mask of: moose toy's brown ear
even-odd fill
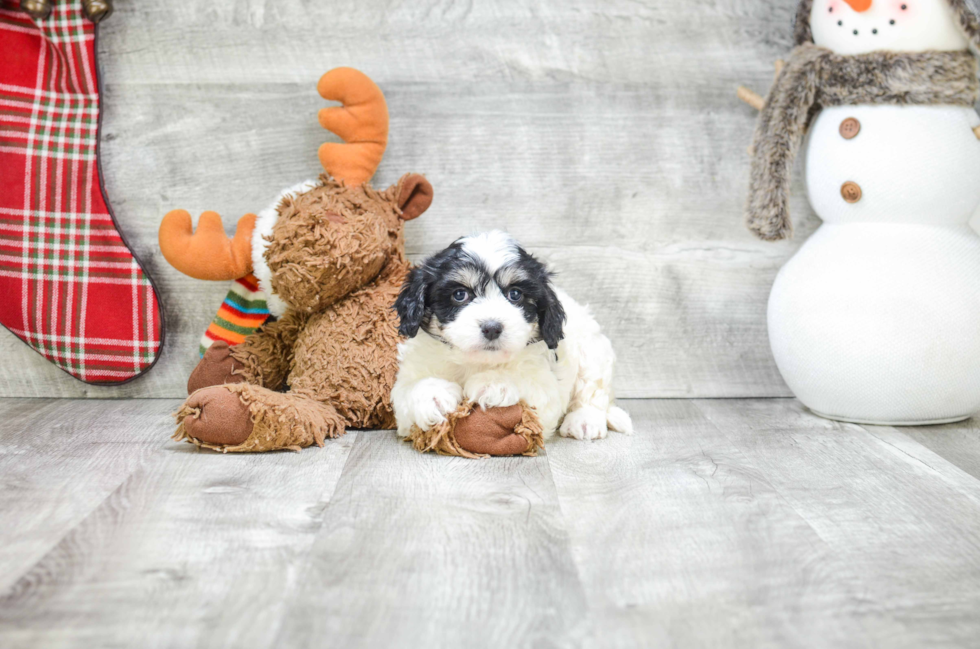
[[[430,183],[420,174],[407,174],[400,179],[398,184],[397,203],[402,212],[402,219],[406,221],[414,219],[423,214],[431,205],[433,198],[433,189]]]

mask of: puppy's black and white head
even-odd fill
[[[554,350],[563,336],[564,310],[551,284],[550,275],[545,266],[522,248],[507,234],[495,231],[458,240],[411,271],[394,305],[400,318],[399,332],[406,337],[415,337],[420,329],[449,345],[483,362],[503,362],[528,345],[542,340]]]

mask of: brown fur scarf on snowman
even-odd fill
[[[343,434],[347,428],[395,428],[390,394],[397,370],[398,320],[392,306],[411,268],[404,251],[403,225],[429,209],[434,192],[428,181],[418,174],[407,174],[387,190],[377,191],[368,182],[381,160],[387,143],[388,112],[383,93],[369,78],[354,69],[340,67],[325,74],[317,84],[320,95],[343,105],[321,110],[320,124],[346,141],[321,145],[319,157],[327,173],[319,178],[285,190],[268,210],[241,218],[234,239],[225,236],[218,214],[204,213],[194,234],[189,213],[180,209],[167,214],[160,228],[161,252],[175,268],[197,279],[224,280],[254,276],[265,295],[273,318],[234,347],[220,340],[210,346],[188,381],[189,396],[177,414],[176,439],[223,452],[251,452],[303,448]],[[455,443],[419,448],[473,457],[489,445],[503,454],[531,453],[541,437],[510,412],[481,411],[452,423],[477,452]]]
[[[739,97],[761,111],[750,153],[752,157],[751,184],[746,213],[747,226],[762,240],[779,240],[793,235],[789,211],[789,190],[794,162],[809,126],[820,109],[854,105],[891,106],[960,106],[972,109],[980,94],[977,76],[977,60],[969,48],[980,48],[980,0],[802,0],[798,9],[794,37],[797,46],[787,62],[777,61],[777,78],[766,100],[744,87],[739,89]],[[862,186],[853,182],[835,188],[847,203],[857,203],[863,196]],[[849,140],[858,136],[861,125],[852,120],[840,125],[841,136]],[[980,127],[973,127],[976,137],[980,139]]]

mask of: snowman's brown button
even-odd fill
[[[848,140],[855,138],[860,133],[861,127],[861,123],[855,118],[847,118],[840,125],[839,130],[842,137]]]
[[[856,203],[862,199],[862,192],[861,188],[856,182],[848,181],[843,184],[841,188],[841,194],[845,201],[849,203]]]

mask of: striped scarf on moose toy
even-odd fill
[[[257,330],[270,316],[264,292],[260,289],[257,278],[251,273],[234,281],[217,314],[200,340],[199,354],[202,358],[208,348],[217,340],[225,341],[231,346],[240,344],[250,334]]]

